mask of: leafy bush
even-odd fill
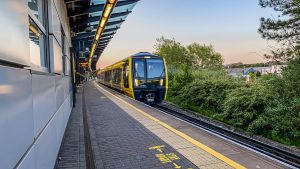
[[[185,83],[187,81],[181,81],[180,88],[174,88],[176,87],[173,83],[171,90],[177,90],[172,92],[177,94],[173,95],[173,99],[175,96],[177,100],[180,100],[179,104],[185,108],[198,107],[203,110],[203,109],[207,109],[215,111],[221,111],[223,102],[227,94],[230,90],[242,85],[235,80],[228,76],[225,71],[219,71],[203,70],[194,72],[191,79]],[[184,79],[177,75],[176,78]]]
[[[172,78],[169,78],[169,95],[173,96],[177,96],[184,86],[185,86],[194,80],[194,76],[193,75],[189,69],[183,69],[185,70],[180,69],[176,72],[169,73],[172,74],[168,76]]]
[[[300,59],[295,59],[289,63],[288,67],[284,69],[281,76],[273,76],[265,77],[260,83],[266,86],[267,90],[273,94],[274,99],[272,104],[269,104],[264,113],[263,113],[248,127],[248,131],[254,134],[259,134],[280,142],[287,144],[297,145],[300,146],[300,81]]]
[[[271,104],[272,100],[274,99],[271,94],[263,85],[257,84],[252,84],[250,85],[244,86],[233,90],[229,93],[224,102],[224,106],[222,115],[223,119],[233,126],[247,130],[248,126],[262,113],[264,113],[268,105]]]
[[[261,135],[279,142],[300,147],[300,57],[289,62],[288,67],[283,70],[282,75],[265,75],[255,74],[251,73],[251,79],[248,83],[242,78],[238,80],[233,78],[219,66],[222,64],[222,57],[210,46],[195,44],[184,46],[174,40],[160,38],[156,47],[156,53],[165,58],[167,62],[169,75],[169,85],[168,100],[182,107],[224,122],[237,128],[242,129],[252,134]]]

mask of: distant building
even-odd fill
[[[226,69],[226,70],[229,74],[230,75],[233,77],[243,77],[243,75],[244,69],[242,68],[228,68],[230,69]]]
[[[255,68],[249,67],[251,68],[245,68],[243,72],[243,75],[246,76],[250,74],[251,73],[256,73],[257,72]]]
[[[287,66],[288,65],[270,65],[272,66],[264,67],[255,67],[237,68],[229,68],[225,70],[233,77],[242,77],[249,78],[249,73],[252,73],[250,72],[257,74],[255,73],[259,72],[262,74],[260,75],[273,74],[280,75],[282,71],[283,68]]]
[[[288,65],[273,65],[272,64],[270,73],[273,74],[279,74],[280,75],[282,71],[283,68],[287,66]]]
[[[271,73],[271,67],[259,67],[255,68],[257,70],[255,71],[259,71],[262,75]]]

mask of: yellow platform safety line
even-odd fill
[[[108,93],[124,103],[137,111],[141,113],[145,116],[149,118],[162,126],[178,135],[191,143],[205,151],[219,159],[226,163],[232,167],[238,169],[245,169],[247,168],[243,166],[225,156],[207,146],[194,139],[187,135],[182,132],[179,131],[165,123],[152,116],[140,109],[132,105],[121,98],[112,94],[101,87],[97,85],[96,85]]]

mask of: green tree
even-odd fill
[[[261,75],[262,75],[260,71],[257,71],[256,73],[256,77],[261,77]]]
[[[300,0],[259,0],[259,5],[263,8],[273,8],[275,12],[280,14],[273,18],[267,18],[261,17],[261,24],[259,30],[258,30],[262,37],[269,40],[274,40],[280,43],[280,45],[283,48],[273,50],[271,55],[266,55],[267,58],[271,58],[277,61],[284,61],[292,59],[299,56],[300,52],[300,23],[299,25],[300,19]]]
[[[217,53],[212,46],[200,45],[196,43],[194,43],[187,46],[188,54],[191,56],[188,58],[191,58],[192,64],[195,68],[201,69],[202,68],[210,69],[219,68],[217,69],[222,68],[223,60],[221,54]]]
[[[175,41],[175,39],[167,39],[163,37],[157,39],[157,42],[154,47],[156,51],[154,53],[162,57],[166,60],[167,64],[169,79],[169,87],[170,85],[169,95],[174,95],[172,96],[178,95],[178,93],[182,88],[185,85],[193,80],[191,65],[191,59],[186,48],[178,42]]]
[[[255,81],[256,76],[254,72],[251,72],[249,73],[250,81]]]
[[[178,42],[175,41],[175,39],[167,39],[163,37],[157,39],[157,42],[154,47],[156,51],[154,52],[158,55],[164,58],[168,64],[169,69],[174,70],[172,69],[179,68],[183,68],[187,67],[184,65],[189,65],[191,64],[191,60],[189,57],[188,52],[185,47]]]
[[[175,39],[167,39],[163,37],[157,39],[157,43],[154,47],[156,51],[155,53],[165,58],[169,66],[171,66],[171,69],[176,68],[187,68],[185,69],[192,68],[200,69],[203,68],[208,69],[217,68],[221,68],[222,66],[223,60],[221,54],[217,53],[212,46],[201,45],[197,43],[195,43],[191,44],[186,47],[175,41]]]

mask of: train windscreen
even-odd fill
[[[163,77],[165,72],[164,69],[164,64],[162,59],[148,59],[146,60],[147,64],[147,78],[150,79],[158,78]]]
[[[134,77],[141,80],[142,79],[159,79],[165,76],[165,72],[164,63],[162,59],[154,59],[150,58],[152,59],[135,59],[134,64]]]
[[[136,60],[135,63],[135,67],[134,65],[135,71],[135,77],[140,78],[145,78],[145,64],[144,60]]]

